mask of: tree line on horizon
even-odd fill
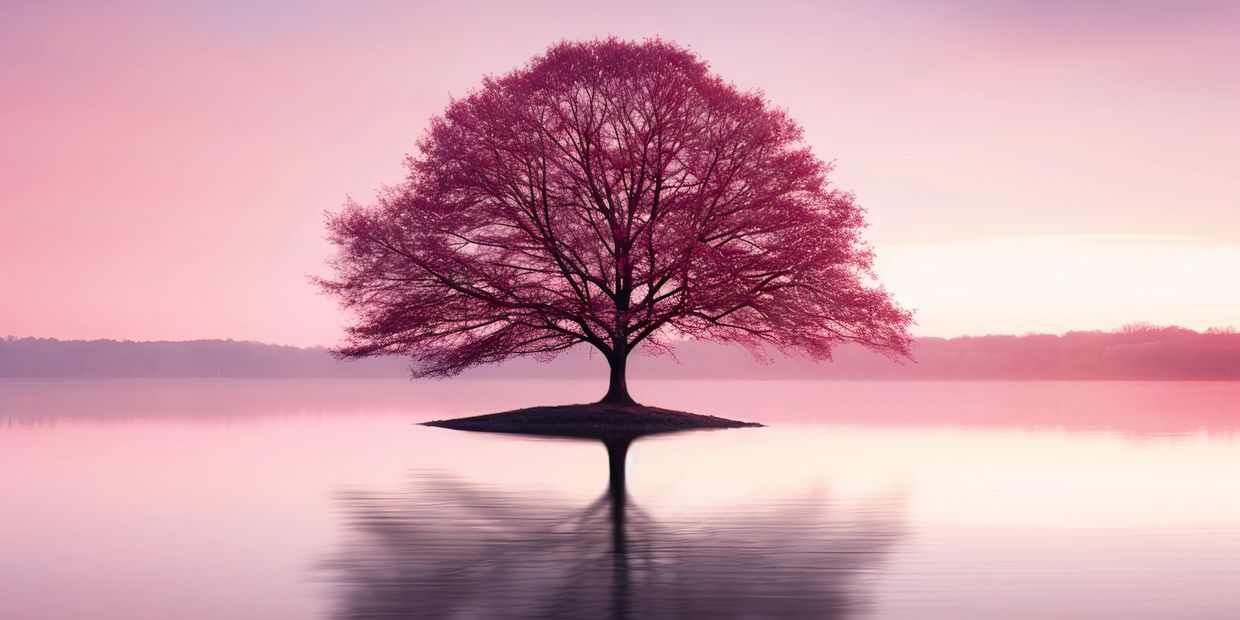
[[[772,354],[768,363],[756,362],[746,349],[707,342],[680,342],[674,355],[635,357],[630,371],[635,378],[700,379],[1085,379],[1240,380],[1240,333],[1231,328],[1214,328],[1200,332],[1184,328],[1132,323],[1114,331],[1074,331],[1062,335],[1044,334],[968,336],[952,338],[917,338],[912,346],[915,362],[901,364],[858,346],[838,346],[830,363]],[[8,337],[0,341],[0,377],[142,378],[390,378],[409,377],[408,360],[395,357],[340,361],[333,358],[326,347],[298,347],[229,340],[166,341],[66,340]],[[467,371],[464,378],[598,378],[607,376],[607,361],[579,346],[548,362],[520,359]]]

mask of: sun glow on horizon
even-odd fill
[[[1240,247],[1202,237],[1166,235],[1083,234],[1036,236],[922,244],[895,244],[878,249],[877,270],[881,279],[900,302],[917,311],[915,335],[944,337],[1010,333],[1109,330],[1134,321],[1179,326],[1200,331],[1212,327],[1236,326],[1240,319]]]

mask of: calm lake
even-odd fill
[[[633,395],[644,403],[765,423],[768,428],[694,432],[638,439],[629,449],[622,493],[610,488],[607,453],[601,443],[467,433],[419,426],[415,422],[536,405],[595,400],[604,386],[588,381],[188,380],[0,380],[0,618],[11,620],[615,617],[1017,618],[1236,619],[1240,608],[1240,383],[1008,382],[635,382]]]

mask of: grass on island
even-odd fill
[[[498,413],[446,420],[439,420],[422,423],[427,426],[470,431],[600,439],[629,437],[689,430],[761,427],[761,424],[633,404],[592,403],[584,404],[533,407]]]

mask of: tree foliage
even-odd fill
[[[451,375],[472,366],[524,355],[547,357],[584,342],[603,352],[623,379],[624,358],[637,347],[663,352],[685,338],[733,342],[760,354],[762,344],[827,360],[838,342],[858,342],[896,357],[908,355],[910,317],[873,281],[871,250],[862,242],[863,214],[851,194],[828,184],[829,166],[812,153],[798,124],[756,92],[744,92],[716,76],[690,51],[659,39],[638,43],[610,39],[560,43],[512,74],[486,78],[479,89],[450,103],[443,115],[432,120],[402,183],[382,190],[372,205],[352,203],[327,218],[330,238],[336,247],[335,277],[319,283],[357,316],[339,353],[344,356],[405,355],[414,359],[414,375]]]

